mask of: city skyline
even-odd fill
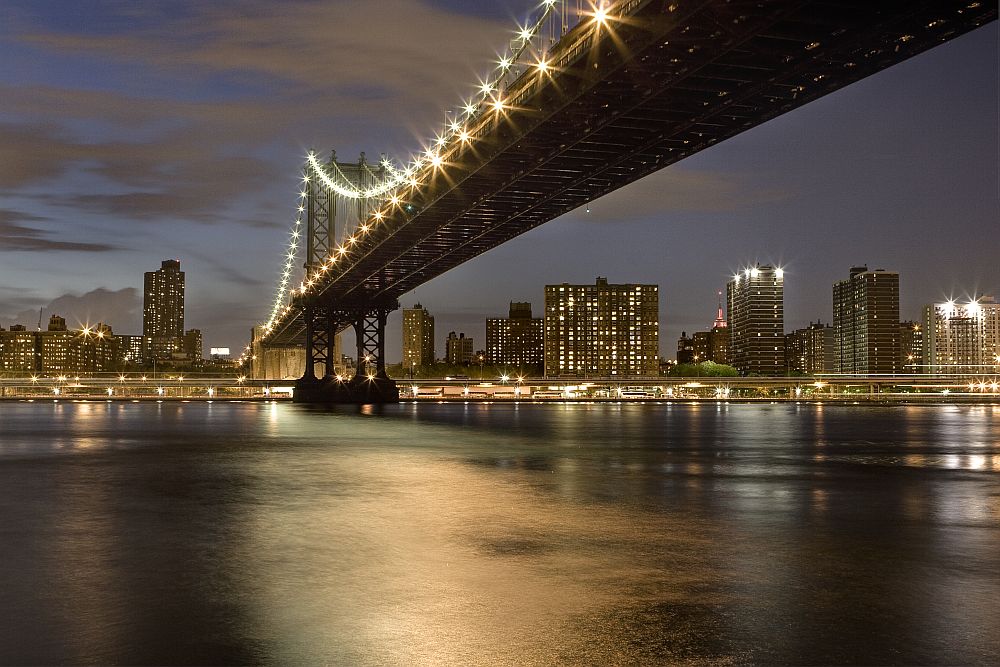
[[[14,17],[0,37],[0,50],[13,65],[0,79],[10,109],[2,126],[10,158],[2,173],[0,324],[34,324],[39,308],[55,303],[45,314],[87,313],[121,331],[137,331],[141,312],[138,276],[153,262],[176,256],[189,268],[189,325],[205,330],[206,346],[242,347],[251,326],[265,318],[295,191],[294,174],[308,146],[348,156],[362,150],[403,156],[417,148],[474,73],[468,61],[485,70],[492,52],[482,44],[501,46],[515,17],[524,15],[534,3],[499,3],[490,10],[458,3],[387,3],[376,8],[353,5],[358,22],[380,12],[401,12],[433,33],[450,26],[447,50],[402,34],[396,47],[408,56],[378,54],[367,73],[327,71],[308,62],[308,77],[213,40],[186,61],[177,59],[190,34],[174,34],[170,25],[220,25],[225,19],[193,5],[178,19],[166,19],[153,7],[122,16],[107,8],[88,13],[64,3],[14,3]],[[849,266],[861,264],[900,272],[901,318],[917,320],[924,304],[999,291],[1000,267],[987,239],[997,224],[996,25],[990,25],[759,127],[524,235],[403,297],[402,306],[421,300],[438,319],[438,332],[456,330],[485,341],[485,317],[501,316],[510,300],[541,304],[543,284],[589,282],[599,273],[613,281],[660,284],[661,354],[668,356],[679,332],[707,329],[714,314],[715,294],[742,263],[773,263],[787,270],[786,331],[831,318],[830,287]],[[321,8],[293,3],[282,18],[249,9],[245,32],[303,21]],[[347,33],[306,34],[306,52],[336,60]],[[270,88],[309,99],[308,109],[277,116],[276,104],[261,103]],[[401,313],[391,316],[387,349],[398,349]],[[148,53],[141,54],[128,29],[150,38]],[[301,42],[276,37],[272,48],[284,53]],[[266,72],[264,84],[248,82],[247,72]],[[386,30],[385,22],[370,21],[370,33]],[[404,115],[392,101],[411,100]],[[72,73],[93,64],[82,79]],[[266,127],[263,140],[249,129]],[[224,138],[206,138],[223,127]]]

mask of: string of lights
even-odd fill
[[[534,40],[544,36],[544,27],[559,14],[559,30],[553,22],[550,26],[550,41],[555,42],[555,34],[565,34],[569,28],[567,0],[543,0],[538,17],[519,26],[489,74],[479,81],[477,90],[472,97],[462,103],[460,117],[453,119],[446,113],[446,124],[419,156],[412,157],[406,167],[400,168],[386,158],[380,162],[387,176],[373,186],[362,189],[353,184],[332,161],[332,174],[319,161],[314,151],[308,152],[302,179],[304,186],[300,193],[296,217],[285,253],[281,274],[276,290],[271,312],[263,328],[266,335],[271,333],[286,315],[293,311],[291,300],[298,294],[306,295],[318,282],[319,274],[325,274],[347,255],[363,236],[386,220],[393,209],[404,204],[400,193],[406,188],[418,188],[434,171],[446,167],[445,154],[454,147],[466,145],[475,139],[471,130],[484,115],[503,112],[508,106],[503,94],[529,68],[542,75],[550,72],[552,66],[547,59],[548,44],[535,49]],[[297,287],[288,289],[302,234],[301,225],[308,201],[310,181],[313,177],[338,196],[353,200],[368,200],[372,202],[370,218],[346,237],[312,275],[306,275]],[[588,16],[597,30],[611,17],[604,0],[588,2],[590,9],[585,12],[578,0],[575,12],[580,18]],[[239,361],[242,365],[249,357],[252,348],[248,345]]]

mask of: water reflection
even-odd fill
[[[407,404],[372,411],[347,406],[330,410],[279,404],[35,404],[0,405],[0,500],[5,624],[0,624],[0,663],[41,662],[375,664],[872,663],[987,662],[1000,651],[995,628],[1000,626],[1000,482],[1000,411],[990,408],[779,405]]]

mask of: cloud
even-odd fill
[[[502,45],[509,25],[410,0],[303,0],[276,4],[267,0],[176,4],[170,10],[148,3],[107,3],[72,27],[54,30],[44,11],[22,8],[7,39],[30,46],[34,59],[70,67],[86,59],[103,74],[87,82],[92,89],[0,83],[5,112],[0,123],[0,191],[34,201],[54,224],[69,225],[82,213],[99,217],[107,227],[134,222],[171,221],[267,228],[287,224],[284,206],[294,202],[295,173],[304,148],[338,146],[343,156],[363,147],[369,151],[419,150],[410,128],[430,137],[445,108],[459,102],[454,82],[475,83],[469,62],[487,64],[492,51],[483,44]],[[29,233],[14,237],[18,248],[98,250],[97,244],[49,241],[47,246]],[[370,135],[373,125],[383,125],[379,146],[356,146],[359,136]],[[289,198],[278,203],[274,193],[287,186]],[[0,250],[16,248],[13,240]]]
[[[0,209],[0,251],[69,251],[102,252],[113,250],[117,247],[109,244],[58,240],[50,238],[52,233],[38,228],[25,225],[24,223],[43,221],[47,218],[5,209]]]
[[[56,314],[65,317],[68,325],[73,327],[84,324],[102,322],[112,325],[116,333],[137,333],[141,331],[141,307],[139,290],[130,287],[115,291],[99,288],[81,295],[65,294],[52,300],[42,308],[42,326],[45,327],[50,315]],[[0,320],[7,325],[17,323],[32,327],[37,323],[39,312],[37,308],[31,308],[9,315],[0,315]],[[0,313],[8,312],[11,306],[23,307],[25,299],[21,297],[0,298]]]
[[[453,69],[455,63],[484,61],[484,43],[501,47],[503,36],[496,21],[458,14],[421,2],[409,0],[362,0],[275,2],[268,0],[192,4],[187,10],[168,15],[154,5],[121,4],[117,7],[118,17],[109,17],[109,26],[127,13],[131,30],[102,34],[70,33],[23,29],[21,39],[38,47],[68,53],[96,55],[126,62],[145,62],[159,69],[205,77],[223,73],[239,81],[258,82],[264,77],[308,89],[379,85],[380,89],[407,100],[428,99],[428,93],[441,87],[440,71]]]

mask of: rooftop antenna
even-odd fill
[[[39,312],[39,316],[37,326],[37,331],[41,331],[42,329],[42,319],[43,307],[40,307]]]

